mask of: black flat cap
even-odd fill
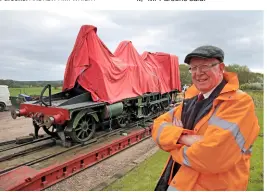
[[[216,58],[222,62],[224,61],[224,54],[223,50],[217,47],[209,45],[205,45],[207,46],[201,46],[197,48],[190,53],[186,56],[184,62],[188,64],[189,64],[192,57],[210,58]]]

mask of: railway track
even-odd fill
[[[16,142],[16,140],[8,140],[10,141],[0,142],[0,146],[8,145],[11,144],[15,144]]]
[[[36,139],[32,141],[27,142],[20,144],[16,144],[17,142],[17,140],[12,140],[0,143],[0,152],[2,152],[17,148],[21,148],[20,147],[28,145],[42,141],[50,139],[52,139],[52,137],[47,135],[48,136],[44,136],[44,138]]]
[[[44,156],[40,159],[36,159],[22,164],[21,163],[12,169],[6,170],[0,174],[0,189],[7,191],[13,190],[17,191],[21,190],[25,191],[42,190],[64,179],[69,177],[110,157],[150,137],[151,133],[149,128],[134,128],[128,131],[128,135],[114,134],[107,137],[103,137],[101,141],[86,145],[81,146],[76,148],[68,149],[61,147],[61,152],[56,149],[56,153]],[[122,133],[127,133],[124,129]]]
[[[91,145],[103,142],[107,138],[117,134],[127,134],[127,131],[129,131],[134,127],[140,126],[140,125],[144,126],[155,117],[158,116],[157,114],[153,116],[145,119],[143,119],[130,124],[125,128],[116,129],[109,131],[101,131],[97,133],[96,137],[86,142],[80,144],[76,144],[71,147],[67,148],[62,147],[57,145],[56,139],[50,137],[46,137],[22,144],[5,148],[0,150],[1,153],[0,158],[0,175],[13,170],[22,166],[31,166],[37,164],[54,157],[59,156],[67,152],[69,152],[75,149],[80,148],[91,146]],[[14,140],[6,142],[6,145],[12,144],[16,141]],[[41,151],[45,155],[39,155]],[[2,147],[4,146],[2,143]]]
[[[135,122],[130,124],[125,128],[115,129],[107,131],[98,132],[94,138],[84,143],[74,145],[68,148],[65,148],[60,145],[57,145],[56,139],[39,139],[38,141],[25,143],[19,147],[11,148],[2,152],[11,153],[11,155],[12,156],[0,156],[0,180],[4,181],[0,184],[0,188],[7,190],[41,190],[46,188],[73,174],[97,163],[150,137],[151,135],[151,131],[150,126],[155,118],[164,112],[152,116]],[[24,147],[30,148],[27,151],[23,150],[19,151]],[[17,153],[12,154],[12,150],[17,150]],[[11,143],[13,142],[7,142],[7,145]],[[27,173],[26,176],[22,173]],[[20,185],[17,183],[24,183]],[[47,145],[45,146],[45,141]]]
[[[117,134],[122,131],[124,130],[122,129],[119,129],[103,134],[92,139],[86,142],[81,144],[77,144],[69,148],[63,148],[63,146],[59,152],[58,152],[46,155],[39,158],[22,163],[8,168],[0,171],[0,175],[4,173],[8,172],[22,166],[30,166],[41,162],[50,158],[51,158],[55,157],[79,147],[89,146],[91,144],[99,142],[103,140],[103,138],[104,138]],[[7,158],[3,160],[2,160],[0,156],[0,166],[2,162],[9,159],[11,158]],[[15,156],[18,156],[26,153],[25,152],[25,151],[21,152]],[[36,147],[36,149],[44,148],[44,145],[43,145],[39,148]],[[54,140],[53,144],[57,143]],[[31,152],[34,152],[32,149]],[[14,157],[13,155],[12,157]]]

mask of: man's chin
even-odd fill
[[[209,91],[210,90],[205,87],[201,86],[197,86],[197,88],[201,93],[205,93]]]

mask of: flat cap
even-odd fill
[[[210,45],[204,45],[206,46],[201,46],[197,48],[190,53],[186,56],[184,62],[188,64],[189,64],[192,57],[210,58],[216,58],[222,62],[224,61],[224,54],[223,50],[217,47]]]

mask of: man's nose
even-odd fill
[[[195,73],[198,74],[202,74],[203,72],[200,67],[197,67]]]

